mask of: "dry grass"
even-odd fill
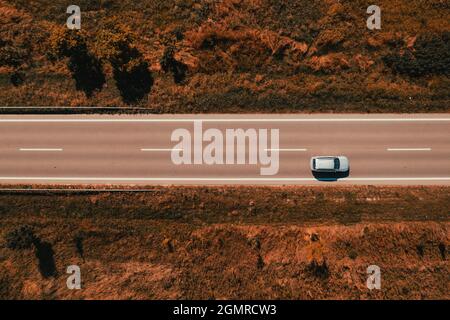
[[[205,226],[166,221],[124,219],[66,218],[46,218],[34,216],[19,220],[14,218],[2,219],[1,231],[23,223],[32,224],[41,238],[51,244],[57,275],[45,278],[40,273],[34,250],[15,251],[0,247],[0,297],[6,299],[253,299],[448,299],[448,258],[442,248],[449,248],[448,222],[417,222],[356,224],[351,226],[337,225],[314,226],[284,225],[253,225],[217,224]],[[66,280],[65,267],[73,264],[79,265],[82,271],[82,291],[69,291],[65,285]],[[366,286],[366,268],[373,264],[380,266],[382,273],[382,290],[369,291]],[[82,236],[83,255],[79,255],[73,238]],[[312,242],[310,234],[315,234],[319,239]]]
[[[28,193],[0,192],[0,298],[39,299],[315,299],[448,299],[449,200],[449,187],[364,187],[316,188],[294,187],[165,188],[153,187],[149,193],[114,193],[78,192],[49,194],[45,192]],[[65,268],[72,264],[80,265],[82,271],[83,291],[67,291]],[[382,291],[371,291],[366,288],[366,268],[372,264],[380,265],[382,272]],[[21,246],[11,249],[5,243],[31,228],[35,247]],[[28,226],[17,233],[13,231]]]
[[[366,187],[362,186],[344,187],[243,187],[150,187],[147,193],[91,193],[75,192],[67,195],[63,192],[59,194],[40,192],[28,194],[0,192],[0,214],[4,217],[12,216],[17,218],[31,216],[39,212],[48,217],[86,218],[94,216],[98,218],[175,220],[190,223],[294,223],[306,224],[335,223],[343,223],[401,221],[447,221],[450,207],[449,187]]]
[[[295,111],[316,112],[322,111],[353,112],[448,112],[449,92],[449,76],[441,75],[413,78],[396,74],[382,61],[387,54],[398,54],[413,49],[415,39],[425,32],[438,35],[450,29],[448,20],[449,8],[437,0],[429,1],[383,0],[377,4],[383,9],[383,30],[375,32],[368,31],[365,26],[366,15],[365,10],[371,2],[363,0],[354,1],[266,0],[250,1],[230,0],[211,2],[195,0],[186,2],[172,1],[122,1],[80,2],[81,7],[85,9],[83,27],[89,34],[91,44],[109,16],[115,16],[132,30],[138,40],[136,45],[154,72],[155,82],[148,97],[136,104],[152,112],[289,112]],[[34,30],[31,45],[32,59],[21,66],[26,81],[16,88],[10,82],[11,70],[4,69],[0,74],[0,105],[126,106],[114,84],[110,70],[106,69],[107,82],[102,91],[88,98],[81,92],[77,92],[69,71],[64,65],[52,65],[45,57],[45,37],[53,24],[64,25],[66,1],[4,1],[0,1],[0,13],[4,21],[16,20],[14,28],[25,34],[15,39],[26,39],[26,30]],[[175,58],[188,66],[187,78],[180,84],[175,84],[170,74],[162,72],[159,63],[167,46],[176,48]],[[4,24],[0,27],[1,36],[9,33],[11,26]],[[320,83],[320,89],[310,90]]]

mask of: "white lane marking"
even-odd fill
[[[387,151],[432,151],[432,149],[430,148],[388,148]]]
[[[179,149],[163,148],[148,148],[146,149],[141,149],[142,152],[164,152],[179,151],[183,151],[183,149]]]
[[[314,178],[201,178],[197,177],[187,178],[162,177],[158,178],[119,177],[45,177],[0,177],[0,180],[8,181],[13,180],[26,180],[39,181],[37,180],[46,181],[44,180],[53,181],[137,181],[135,182],[144,181],[178,181],[182,182],[197,181],[208,181],[215,182],[225,181],[260,182],[262,181],[273,182],[319,181]],[[450,177],[371,177],[363,177],[361,178],[343,178],[337,181],[450,181]]]
[[[179,149],[163,148],[145,148],[140,150],[143,152],[160,152],[183,151],[183,149]],[[297,149],[294,148],[290,149],[264,149],[265,151],[269,151],[288,152],[304,152],[308,150],[308,149],[301,148]]]
[[[26,152],[61,152],[64,150],[61,148],[20,148],[19,151]]]
[[[289,149],[290,148],[286,149],[265,149],[265,151],[270,151],[287,152],[304,152],[308,151],[308,149],[300,148],[296,149],[294,148]]]
[[[127,119],[0,119],[0,123],[28,123],[26,122],[35,123],[55,123],[59,122],[64,123],[72,123],[95,122],[99,123],[104,122],[172,122],[181,122],[188,123],[196,121],[209,122],[289,122],[444,122],[450,121],[450,118],[312,118],[308,119],[304,118],[261,118],[257,119],[247,118],[228,118],[230,119],[224,118],[220,119],[214,118],[197,119],[195,118],[187,119],[175,118],[171,119],[167,118],[157,119],[133,119],[129,118]]]

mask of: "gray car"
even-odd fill
[[[332,173],[345,172],[349,172],[349,161],[347,157],[343,156],[320,156],[311,158],[311,170],[315,172],[327,172]]]

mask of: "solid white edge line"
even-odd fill
[[[430,148],[388,148],[387,151],[432,151],[432,149]]]
[[[142,152],[164,152],[179,151],[183,151],[183,149],[179,149],[163,148],[156,148],[154,149],[141,149]]]
[[[64,150],[61,148],[19,148],[19,151],[26,152],[61,152]]]
[[[266,151],[270,151],[287,152],[305,152],[309,150],[307,149],[301,149],[303,148],[297,149],[292,149],[286,148],[288,149],[284,149],[280,148],[282,149],[263,149]]]
[[[59,122],[63,123],[90,122],[155,122],[179,122],[188,123],[197,121],[208,122],[429,122],[427,121],[434,122],[450,121],[450,118],[372,118],[374,119],[366,118],[361,119],[353,118],[317,118],[307,119],[295,118],[287,119],[289,118],[273,119],[253,119],[249,118],[229,119],[224,118],[220,119],[207,118],[205,119],[0,119],[0,123],[25,123],[29,122],[42,123],[55,123]]]
[[[0,177],[0,180],[9,181],[16,180],[49,181],[145,181],[182,181],[186,182],[193,181],[245,181],[249,182],[268,181],[278,182],[301,181],[318,181],[318,179],[312,178],[200,178],[196,177],[190,178],[163,178],[165,177],[157,178],[144,178],[122,177],[113,178],[111,177]],[[360,178],[342,178],[337,181],[450,181],[450,177],[396,177],[389,178],[387,177],[374,178],[368,177],[364,177]]]

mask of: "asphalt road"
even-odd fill
[[[450,114],[411,115],[223,115],[103,116],[0,116],[0,184],[90,184],[187,185],[257,184],[272,185],[292,184],[307,185],[359,184],[412,185],[450,185]],[[277,175],[263,177],[260,173],[261,165],[240,164],[190,165],[175,165],[171,158],[171,150],[177,143],[170,141],[173,130],[183,128],[193,132],[194,120],[202,121],[203,131],[213,128],[223,131],[227,129],[279,129],[279,148],[275,151],[279,152],[279,169]],[[351,170],[348,177],[334,181],[319,181],[312,175],[309,165],[310,157],[318,155],[344,155],[349,158]]]

